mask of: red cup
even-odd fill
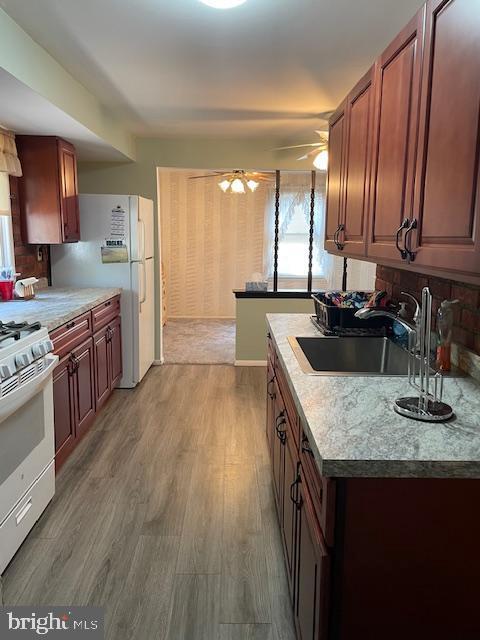
[[[3,301],[8,301],[13,299],[14,281],[9,280],[0,281],[0,295]]]

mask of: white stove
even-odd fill
[[[0,323],[0,398],[4,397],[42,371],[46,364],[45,356],[53,350],[53,344],[49,338],[47,329],[41,327],[40,323]]]
[[[53,372],[59,358],[53,354],[53,346],[46,328],[41,327],[40,323],[26,323],[0,322],[0,575],[54,495],[55,486],[54,455]]]

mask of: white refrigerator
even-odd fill
[[[154,229],[153,202],[140,196],[124,195],[80,195],[80,226],[81,242],[51,246],[52,285],[56,287],[70,286],[83,287],[118,287],[122,289],[121,304],[123,373],[119,386],[123,388],[133,388],[141,381],[154,360]],[[105,262],[110,247],[116,244],[121,245],[120,255],[125,262]]]

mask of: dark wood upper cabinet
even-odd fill
[[[342,222],[342,228],[339,237],[342,248],[351,255],[365,255],[368,213],[369,191],[369,183],[371,164],[371,135],[373,123],[373,107],[374,103],[373,88],[373,67],[365,75],[357,84],[347,98],[346,136],[344,171],[344,198]]]
[[[402,251],[407,227],[400,230],[405,219],[412,220],[415,159],[418,136],[418,111],[421,77],[425,8],[424,6],[388,47],[377,61],[375,72],[375,117],[373,131],[373,142],[369,231],[368,240],[368,256],[392,260],[406,260],[408,256],[397,248],[397,242]]]
[[[418,232],[414,239],[415,265],[480,275],[480,183],[479,166],[480,142],[480,0],[430,0],[427,5],[425,44],[420,115],[419,146],[417,166],[414,215],[418,217]]]
[[[371,132],[373,124],[373,67],[362,78],[329,120],[329,165],[327,189],[327,207],[325,233],[325,246],[327,250],[337,253],[345,252],[351,255],[365,255],[368,213],[369,181],[371,162]]]
[[[19,180],[20,202],[26,242],[36,244],[58,244],[80,240],[77,168],[74,146],[64,140],[49,136],[20,136],[15,137],[24,176]]]
[[[329,165],[327,185],[326,202],[325,247],[328,251],[337,252],[338,248],[337,240],[343,220],[343,167],[344,163],[345,125],[346,101],[344,101],[332,116],[329,121]]]
[[[347,256],[362,257],[378,262],[400,264],[407,268],[476,283],[480,281],[480,0],[429,0],[376,61],[373,79],[367,75],[348,96],[346,105],[341,104],[339,118],[330,122],[330,145],[329,189],[327,197],[326,250]]]

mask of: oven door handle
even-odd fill
[[[4,421],[45,387],[48,382],[51,378],[54,369],[58,363],[59,359],[56,355],[50,354],[45,357],[46,365],[42,372],[35,376],[31,380],[15,389],[15,390],[0,398],[0,423]]]

